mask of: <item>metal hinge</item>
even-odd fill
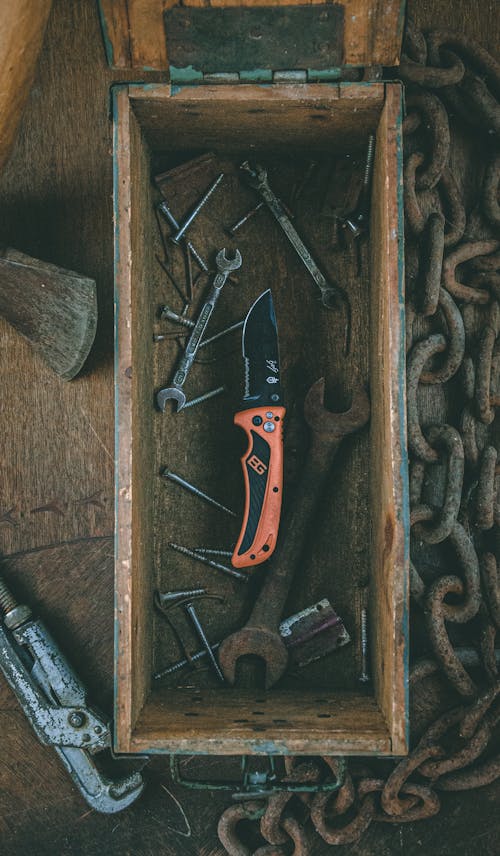
[[[200,72],[190,66],[185,68],[170,67],[171,84],[176,85],[189,85],[196,84],[219,85],[252,84],[298,84],[341,81],[345,74],[345,70],[339,67],[325,70],[304,69],[281,70],[277,71],[262,69],[257,69],[249,71],[233,72],[208,73]]]

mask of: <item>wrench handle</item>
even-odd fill
[[[275,549],[281,513],[283,478],[283,421],[286,411],[284,407],[273,406],[254,408],[236,413],[233,421],[246,432],[248,443],[247,450],[241,459],[245,488],[245,504],[242,527],[232,558],[233,567],[253,567],[267,560]],[[272,411],[272,418],[268,415]]]
[[[194,361],[205,331],[218,299],[223,286],[227,278],[227,274],[218,273],[215,278],[210,292],[198,316],[197,320],[188,340],[184,353],[176,369],[172,384],[177,387],[182,387],[186,380],[188,374]]]

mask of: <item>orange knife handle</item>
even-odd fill
[[[242,528],[232,558],[233,567],[251,567],[266,561],[272,554],[275,548],[281,512],[283,481],[283,421],[286,411],[284,407],[278,406],[254,408],[236,413],[233,421],[247,433],[248,447],[241,460],[245,486],[245,504]]]

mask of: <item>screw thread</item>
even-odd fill
[[[4,614],[9,612],[19,605],[17,601],[10,591],[2,578],[0,576],[0,607]]]
[[[372,133],[369,137],[365,167],[363,182],[364,186],[367,187],[369,183],[370,179],[373,161],[375,141],[375,137]]]

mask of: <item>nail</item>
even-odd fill
[[[362,665],[362,672],[359,679],[362,682],[367,682],[370,680],[367,669],[368,653],[367,623],[367,611],[365,607],[361,611],[361,643]]]
[[[200,200],[194,209],[183,224],[178,230],[177,232],[171,239],[174,243],[178,244],[185,232],[200,212],[223,178],[225,173],[220,173],[216,180],[212,184]]]
[[[159,206],[159,209],[164,215],[174,229],[179,229],[179,225],[176,219],[172,213],[166,202],[161,202]],[[195,259],[202,270],[208,273],[208,266],[201,256],[198,253],[190,241],[185,241],[192,255]]]
[[[200,349],[217,340],[221,338],[229,333],[241,328],[244,324],[244,320],[242,320],[233,324],[201,342],[199,348]]]
[[[161,307],[160,313],[160,317],[162,320],[167,319],[180,324],[186,327],[191,328],[195,327],[195,322],[177,313],[166,304]]]
[[[241,218],[235,223],[231,226],[226,228],[225,230],[228,234],[232,236],[250,219],[266,204],[262,201],[255,206],[251,209]]]
[[[236,513],[196,487],[172,471],[164,470],[161,474],[163,477],[183,487],[190,492],[217,508],[234,517],[237,517]]]
[[[194,548],[194,552],[199,553],[203,555],[215,555],[231,557],[234,553],[232,551],[216,549],[206,548]]]
[[[185,590],[176,590],[162,593],[158,591],[156,593],[156,597],[159,603],[162,605],[173,602],[177,599],[189,597],[197,597],[207,593],[205,588],[196,588],[195,589]]]
[[[192,603],[185,604],[185,609],[193,624],[201,642],[205,650],[215,672],[217,676],[222,683],[225,683],[224,676],[218,664],[211,647],[194,607]]]

